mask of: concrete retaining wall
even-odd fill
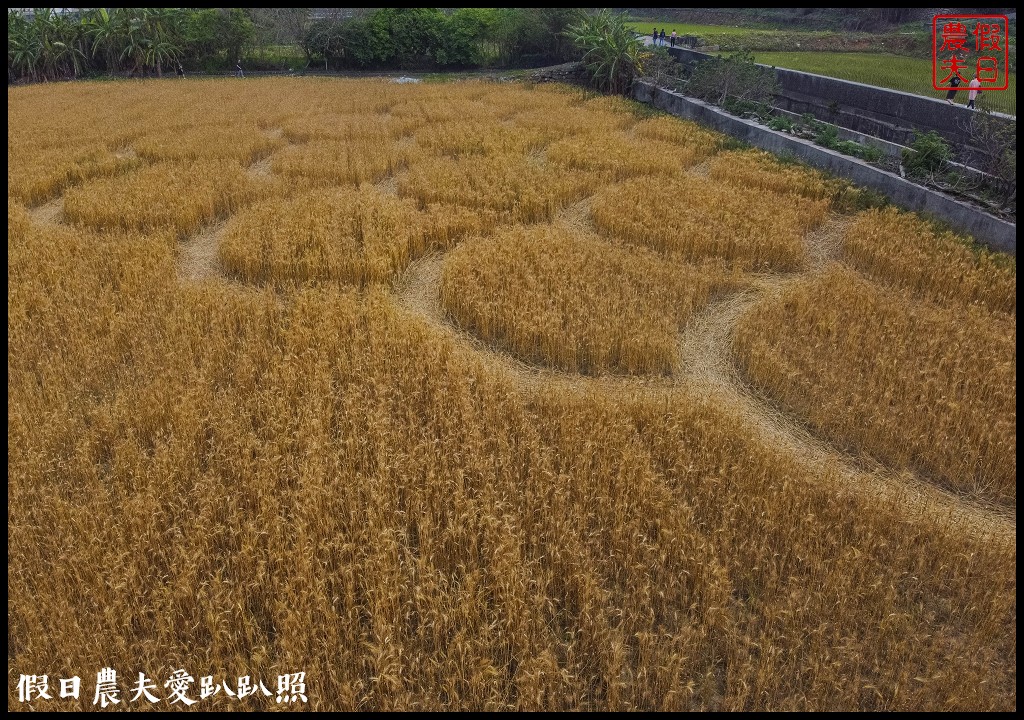
[[[875,137],[847,129],[840,126],[836,126],[839,139],[858,142],[863,145],[875,147],[889,157],[900,160],[905,146],[885,141]],[[947,170],[967,176],[976,182],[982,182],[991,178],[987,174],[980,170],[963,164],[947,161],[945,166]],[[800,115],[788,111],[776,109],[775,114],[787,117],[797,123],[802,119]]]
[[[730,115],[715,106],[638,81],[633,88],[634,98],[680,117],[692,120],[774,153],[789,153],[809,164],[885,194],[894,204],[909,210],[927,213],[946,221],[958,229],[973,236],[977,241],[993,249],[1015,255],[1016,226],[986,213],[977,208],[921,186],[856,159],[816,145],[809,141],[772,130],[755,122]]]
[[[914,130],[937,132],[956,146],[968,146],[970,138],[967,128],[974,112],[962,105],[950,106],[944,100],[783,68],[774,68],[782,92],[775,98],[776,106],[799,115],[810,111],[819,119],[899,145],[910,145],[913,140]],[[690,65],[709,59],[712,55],[685,48],[670,48],[669,52],[678,61]],[[1008,121],[1013,120],[1009,115],[993,114]],[[964,89],[958,96],[963,100]]]

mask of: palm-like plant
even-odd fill
[[[38,79],[42,51],[42,47],[35,25],[27,21],[23,15],[13,10],[9,10],[8,19],[8,52],[9,76],[26,77],[30,80],[34,81]]]
[[[144,20],[139,17],[131,16],[126,18],[122,26],[121,49],[120,60],[128,60],[133,64],[128,75],[133,76],[137,74],[141,75],[145,63],[146,53],[151,43],[151,39],[147,35]]]
[[[104,8],[99,8],[91,13],[85,20],[86,33],[92,44],[92,56],[103,53],[106,69],[113,74],[119,69],[119,48],[121,41],[121,32],[123,24],[122,17],[124,10],[116,8],[109,12]]]
[[[146,63],[156,68],[158,77],[162,77],[162,64],[173,62],[181,52],[181,48],[178,42],[182,35],[183,17],[179,9],[172,8],[145,8],[142,17],[144,23],[145,33],[149,41],[144,54]]]
[[[66,15],[52,15],[50,22],[50,33],[48,34],[46,47],[51,77],[65,76],[77,77],[85,65],[86,55],[83,49],[84,39],[83,27],[80,23],[70,20]]]
[[[593,15],[584,15],[566,31],[566,36],[579,48],[584,51],[582,60],[597,88],[613,93],[622,93],[627,90],[635,74],[640,70],[642,50],[642,44],[630,27],[625,24],[626,15],[622,13],[613,13],[605,9]]]
[[[181,52],[181,48],[162,36],[150,42],[145,51],[145,60],[147,65],[156,67],[157,77],[162,77],[162,68],[164,64],[172,64]]]

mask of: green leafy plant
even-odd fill
[[[914,177],[922,177],[933,174],[942,170],[952,154],[948,144],[940,135],[933,131],[926,133],[915,133],[915,138],[911,146],[903,151],[902,156],[903,165],[907,173]]]
[[[729,97],[721,105],[723,109],[732,114],[746,118],[753,118],[763,123],[768,123],[772,117],[772,108],[766,103]]]
[[[630,86],[635,75],[642,70],[642,44],[633,31],[626,23],[626,15],[622,13],[613,13],[605,9],[593,15],[581,15],[578,21],[566,30],[566,35],[583,53],[582,60],[595,86],[600,90],[618,94],[624,93]]]
[[[839,140],[831,148],[843,154],[859,157],[863,147],[857,142],[846,140]]]
[[[869,163],[877,163],[882,160],[884,154],[882,150],[874,146],[868,145],[863,145],[861,148],[859,157]]]
[[[814,128],[816,132],[814,142],[824,147],[832,149],[836,149],[839,144],[838,130],[837,126],[827,124],[819,122],[815,122]]]

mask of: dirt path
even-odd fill
[[[179,278],[189,282],[196,282],[220,276],[221,272],[219,267],[218,254],[220,242],[226,227],[226,221],[222,221],[215,224],[207,226],[186,241],[181,246],[177,264]]]
[[[750,288],[716,301],[690,321],[680,336],[678,346],[680,372],[673,377],[587,376],[531,365],[462,331],[446,317],[440,303],[439,290],[445,255],[433,254],[414,261],[396,287],[398,305],[447,341],[509,379],[519,392],[532,393],[555,390],[583,393],[598,391],[622,398],[656,397],[663,400],[679,389],[715,399],[721,406],[743,417],[754,433],[770,446],[784,449],[818,476],[839,479],[847,488],[868,493],[884,504],[902,506],[908,513],[943,518],[970,532],[981,533],[999,541],[1015,541],[1015,509],[981,504],[934,486],[908,473],[888,469],[869,457],[848,455],[814,433],[798,418],[792,417],[755,393],[738,374],[731,352],[733,330],[740,317],[763,297],[781,294],[789,285],[819,271],[836,259],[849,218],[833,214],[821,227],[807,235],[807,269],[804,273],[756,275]],[[206,226],[182,244],[177,264],[179,277],[188,283],[216,278],[233,284],[219,268],[218,249],[227,224],[225,220]],[[555,222],[583,229],[592,229],[589,197],[559,211]],[[28,211],[33,221],[42,224],[61,224],[64,198],[59,197]],[[250,165],[247,171],[256,177],[270,174],[270,156]],[[396,193],[395,179],[389,176],[377,184],[384,193]],[[706,161],[688,171],[699,176],[706,173]]]
[[[220,220],[201,228],[198,232],[182,243],[177,263],[179,277],[186,282],[198,282],[214,278],[228,280],[220,266],[218,257],[220,244],[227,226],[227,220]],[[272,153],[246,166],[246,173],[255,179],[272,176]],[[283,137],[283,131],[279,128],[272,128],[263,131],[268,137],[277,138]]]
[[[63,203],[63,197],[59,196],[54,199],[44,204],[28,209],[28,214],[33,221],[40,224],[49,225],[54,225],[62,223]]]
[[[389,175],[374,185],[382,194],[394,196],[398,196],[398,186],[396,177],[392,175]]]
[[[271,167],[272,161],[270,155],[251,164],[246,168],[246,172],[251,176],[255,178],[262,177],[270,177],[272,174]]]
[[[867,457],[848,455],[817,435],[797,418],[790,416],[751,390],[737,372],[731,349],[733,331],[738,320],[752,305],[766,296],[781,294],[789,286],[834,261],[849,217],[833,215],[818,229],[807,236],[808,272],[787,275],[769,274],[755,276],[751,288],[712,303],[685,327],[678,345],[680,373],[670,378],[612,376],[590,377],[530,365],[489,346],[455,326],[442,310],[438,291],[445,256],[436,254],[413,261],[396,288],[399,305],[449,342],[506,376],[518,391],[528,393],[557,389],[581,392],[600,391],[631,398],[654,395],[664,399],[665,393],[680,389],[715,398],[724,407],[743,417],[755,434],[772,447],[780,447],[801,461],[817,478],[839,478],[846,488],[870,494],[884,504],[900,506],[910,513],[945,519],[966,530],[1002,540],[1015,540],[1015,510],[979,504],[920,480],[910,473],[894,471]],[[556,221],[576,226],[587,223],[589,199],[562,210]]]
[[[576,229],[594,232],[595,228],[590,213],[590,209],[592,201],[592,197],[587,197],[580,201],[561,209],[556,215],[556,222]]]
[[[687,169],[686,173],[692,176],[704,178],[709,176],[711,164],[711,158],[707,158],[699,163]]]

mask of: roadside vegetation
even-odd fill
[[[460,70],[485,67],[533,67],[571,60],[575,50],[562,34],[578,11],[571,8],[462,8],[452,12],[423,8],[390,8],[358,11],[338,9],[323,17],[310,15],[310,8],[280,9],[202,9],[174,8],[42,9],[25,12],[15,8],[8,11],[8,80],[33,82],[101,75],[132,77],[174,75],[180,62],[186,72],[233,72],[238,63],[246,70]]]

